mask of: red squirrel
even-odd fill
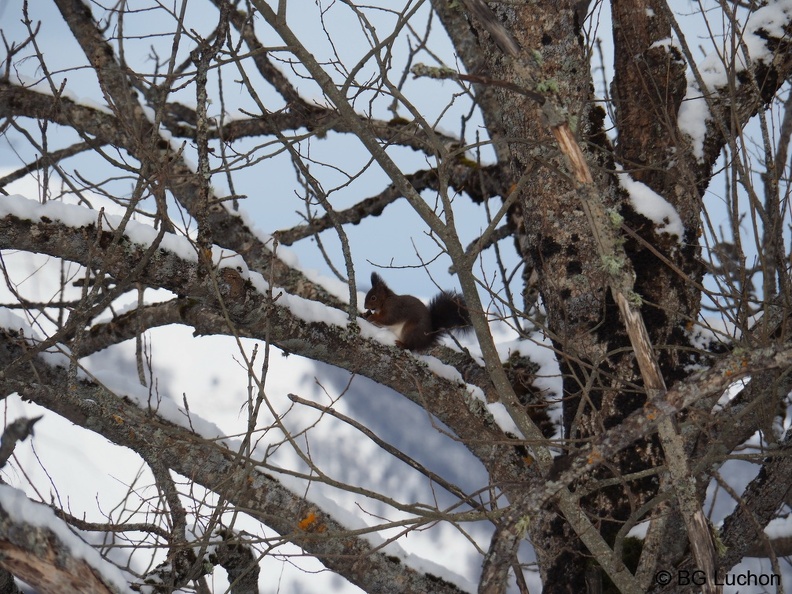
[[[371,276],[372,289],[366,295],[364,305],[367,310],[363,317],[376,325],[388,328],[397,336],[396,346],[411,350],[422,350],[433,346],[444,332],[455,330],[465,331],[470,329],[470,318],[463,297],[455,291],[443,291],[433,298],[428,307],[413,295],[396,295],[375,271]]]

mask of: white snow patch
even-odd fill
[[[287,308],[295,316],[309,323],[323,323],[343,327],[347,327],[348,319],[346,312],[326,305],[320,302],[311,300],[289,293],[278,287],[272,287],[272,295],[277,305]],[[236,268],[244,278],[248,279],[252,284],[262,295],[266,295],[270,289],[270,285],[260,273],[248,269],[243,262]],[[375,333],[370,329],[381,330],[359,318],[358,323],[360,324],[363,336],[372,337]]]
[[[2,328],[14,331],[22,331],[27,336],[31,336],[35,334],[31,325],[23,318],[18,315],[11,309],[4,307],[0,307],[0,328]]]
[[[668,52],[672,47],[678,49],[681,55],[681,47],[677,41],[670,37],[656,41],[649,46],[651,50],[651,48],[659,47],[663,48]]]
[[[505,433],[509,433],[516,436],[520,439],[526,439],[522,432],[518,427],[503,403],[499,402],[485,402],[487,409],[493,417],[496,423]],[[476,390],[470,390],[474,395],[479,396],[480,392],[477,388]]]
[[[707,122],[710,118],[710,112],[702,94],[694,83],[689,83],[686,95],[680,106],[677,120],[680,131],[690,137],[692,154],[698,161],[702,161],[704,157],[704,144],[707,128]]]
[[[91,371],[91,376],[103,386],[118,396],[127,397],[139,407],[145,410],[149,408],[155,411],[158,416],[179,426],[194,432],[208,440],[217,440],[236,452],[240,445],[239,441],[223,437],[226,433],[216,425],[198,416],[192,412],[188,413],[179,406],[174,399],[167,395],[159,394],[142,385],[132,377],[127,377],[118,373],[117,369],[98,370]]]
[[[461,576],[451,571],[447,568],[422,557],[412,554],[407,554],[402,557],[405,564],[421,573],[434,575],[454,585],[463,591],[472,593],[477,591],[477,585]]]
[[[741,337],[741,329],[734,324],[722,318],[716,317],[709,317],[704,320],[691,325],[686,331],[690,344],[698,350],[709,350],[713,344],[729,342],[737,340]]]
[[[279,259],[291,268],[300,270],[309,281],[323,288],[330,294],[344,303],[349,303],[349,290],[347,284],[335,278],[326,276],[316,269],[308,268],[302,269],[296,251],[278,244],[277,249],[272,249],[275,244],[273,236],[263,231],[243,208],[233,211],[228,204],[224,204],[229,216],[240,218],[244,224],[261,242],[272,250]],[[358,302],[362,304],[366,295],[358,291]]]
[[[416,354],[415,357],[426,364],[429,369],[437,376],[459,384],[464,386],[464,382],[461,375],[457,369],[444,363],[435,357],[427,355]]]
[[[278,289],[280,296],[277,302],[281,302],[297,317],[309,323],[313,323],[317,322],[344,327],[347,325],[348,319],[347,314],[342,311],[328,306],[319,302],[306,299],[299,296],[283,292]]]
[[[634,209],[640,214],[648,218],[656,225],[659,232],[677,236],[677,240],[680,244],[685,230],[680,217],[675,208],[661,196],[644,184],[634,180],[623,170],[617,173],[621,187],[627,191]]]
[[[792,536],[792,531],[788,517],[784,517],[780,518],[775,518],[768,523],[764,531],[767,536],[772,539],[787,538]]]
[[[512,354],[516,353],[529,359],[539,367],[532,385],[552,398],[560,399],[563,393],[563,382],[557,358],[550,339],[541,332],[537,331],[527,339],[517,339],[501,342],[496,345],[502,361],[507,361]]]

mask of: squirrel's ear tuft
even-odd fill
[[[372,272],[371,275],[371,281],[372,287],[376,287],[385,284],[383,280],[376,272]]]

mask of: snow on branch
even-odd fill
[[[30,501],[23,492],[6,485],[0,485],[0,567],[27,583],[43,594],[61,594],[65,592],[80,592],[86,594],[117,594],[131,592],[126,577],[118,568],[102,558],[96,550],[73,533],[64,521],[59,519],[49,507]]]
[[[460,438],[471,442],[470,450],[482,460],[489,460],[494,448],[508,451],[508,446],[494,446],[482,437],[489,434],[493,443],[503,443],[505,434],[476,396],[492,391],[485,369],[471,361],[459,362],[460,372],[433,360],[431,366],[407,352],[386,347],[366,338],[393,340],[393,336],[359,318],[357,331],[350,327],[345,313],[317,302],[304,299],[269,286],[259,274],[249,270],[238,255],[215,248],[216,278],[201,272],[194,249],[187,239],[169,235],[152,251],[149,243],[153,230],[141,229],[146,226],[129,221],[122,235],[111,230],[116,220],[86,208],[43,205],[16,196],[0,202],[0,249],[18,249],[63,258],[104,272],[115,278],[170,290],[184,300],[179,312],[181,322],[194,328],[197,335],[230,334],[229,318],[239,336],[269,341],[283,350],[337,366],[390,387],[425,408],[453,430]],[[427,393],[433,395],[430,403],[426,398]]]
[[[713,126],[717,129],[720,123],[714,120],[713,107],[722,101],[718,108],[728,107],[740,114],[740,120],[744,122],[756,111],[760,101],[773,96],[777,87],[788,77],[792,66],[789,49],[790,24],[792,20],[792,0],[777,0],[751,13],[744,24],[733,22],[737,37],[734,41],[735,52],[729,56],[715,50],[694,67],[693,73],[689,76],[687,94],[679,109],[678,121],[680,130],[691,138],[693,155],[700,161],[706,160],[705,142]],[[692,63],[690,50],[682,37],[680,41],[687,58]],[[767,76],[770,69],[779,71],[773,76]],[[748,84],[746,97],[746,81],[753,81],[754,89]],[[736,89],[737,97],[729,96]],[[719,97],[718,92],[726,93],[725,97]],[[763,88],[769,84],[771,89]]]
[[[684,236],[684,227],[678,212],[668,201],[646,185],[633,179],[628,173],[619,171],[618,178],[620,185],[628,194],[632,205],[636,212],[648,218],[656,225],[658,233],[664,233],[677,237],[677,242],[681,243]]]

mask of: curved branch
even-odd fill
[[[266,133],[277,130],[305,128],[309,131],[320,129],[324,132],[329,130],[341,133],[355,133],[334,110],[309,104],[267,57],[267,50],[255,34],[252,20],[243,10],[231,10],[230,15],[230,22],[238,31],[248,47],[250,56],[264,79],[271,83],[286,101],[288,111],[261,115],[258,119],[243,121],[231,121],[222,128],[222,139],[231,140],[244,136]],[[433,155],[435,143],[439,141],[447,146],[460,144],[460,139],[435,131],[434,138],[428,138],[422,129],[407,122],[379,120],[360,116],[360,120],[370,127],[373,133],[388,145],[398,144]],[[211,0],[215,6],[220,7],[220,0]]]
[[[541,497],[549,497],[558,486],[554,481],[569,484],[589,473],[597,466],[612,458],[614,454],[636,441],[653,434],[662,419],[674,418],[677,413],[706,398],[719,395],[740,379],[763,370],[785,369],[792,365],[792,347],[778,345],[761,349],[756,349],[748,353],[742,352],[728,355],[707,369],[678,382],[663,395],[650,400],[641,408],[627,416],[621,424],[596,437],[572,456],[558,457],[548,477],[552,480],[544,488]]]
[[[186,305],[185,299],[174,299],[166,302],[147,305],[114,317],[111,321],[95,325],[82,335],[79,342],[74,344],[73,353],[77,358],[85,357],[109,347],[133,338],[141,332],[157,327],[181,323],[182,317],[181,309]],[[70,335],[63,338],[66,342],[74,337]]]
[[[506,190],[501,167],[497,165],[479,168],[465,163],[459,163],[445,169],[449,186],[458,192],[465,192],[477,203],[496,195],[505,196]],[[363,200],[351,208],[333,213],[334,219],[343,224],[358,224],[369,216],[379,216],[387,206],[404,196],[392,183],[378,195]],[[329,215],[311,220],[309,224],[278,231],[273,234],[283,245],[291,245],[298,241],[331,228],[333,223]],[[418,171],[404,176],[418,193],[425,190],[441,191],[438,174],[435,169]]]
[[[693,73],[704,96],[701,100],[706,100],[710,115],[703,145],[704,151],[703,157],[698,163],[690,152],[677,168],[680,172],[693,171],[697,173],[696,181],[701,194],[705,190],[711,178],[711,171],[722,150],[733,136],[733,129],[741,130],[747,123],[763,106],[768,104],[792,73],[792,55],[790,39],[792,32],[792,22],[787,22],[783,25],[784,33],[783,37],[775,37],[763,29],[758,30],[772,52],[772,57],[769,61],[761,60],[752,60],[747,71],[733,73],[734,85],[729,84],[717,89],[708,88],[696,66],[693,54],[686,42],[684,34],[667,4],[659,1],[658,6],[670,23],[681,44],[683,53],[689,64],[694,65]],[[745,55],[737,60],[743,63]]]
[[[34,160],[22,167],[0,178],[0,191],[5,192],[2,188],[7,185],[26,176],[32,172],[49,166],[62,160],[89,150],[95,150],[101,147],[89,142],[80,142],[66,148],[50,152],[45,155]]]
[[[515,461],[518,454],[507,444],[511,441],[486,413],[486,409],[457,381],[440,378],[410,353],[392,349],[374,341],[362,339],[345,327],[347,315],[329,309],[323,317],[336,319],[339,326],[302,319],[300,315],[308,306],[299,298],[276,291],[276,299],[272,300],[256,288],[250,273],[222,267],[214,280],[201,273],[197,261],[189,261],[161,248],[134,281],[166,289],[186,298],[179,311],[183,323],[193,326],[198,334],[226,334],[234,332],[241,336],[267,340],[282,349],[337,366],[390,387],[425,408],[453,430],[488,468],[497,481],[513,482],[527,469]],[[95,225],[74,228],[52,220],[29,221],[8,214],[0,220],[0,249],[11,248],[52,255],[102,270],[116,279],[128,278],[147,248],[122,237],[117,246],[112,246],[112,231],[97,230]],[[485,371],[480,368],[474,374],[470,366],[464,369],[466,382],[485,378]],[[490,388],[487,382],[480,387],[486,392]]]

